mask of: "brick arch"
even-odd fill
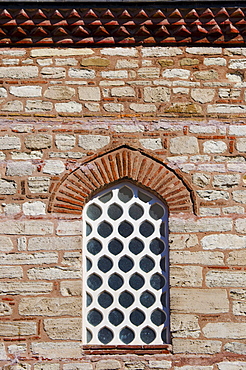
[[[193,203],[191,197],[191,192],[180,178],[163,164],[144,154],[128,148],[121,148],[105,154],[92,160],[82,164],[72,172],[65,175],[57,185],[50,200],[49,208],[49,212],[57,212],[71,214],[81,214],[83,208],[85,204],[96,192],[100,191],[108,185],[125,179],[129,180],[144,188],[153,192],[165,201],[169,209],[169,213],[189,213],[193,211]]]

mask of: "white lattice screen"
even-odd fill
[[[168,214],[165,205],[157,198],[148,192],[129,183],[120,183],[100,193],[87,204],[84,210],[84,257],[84,291],[83,316],[84,320],[83,331],[84,343],[97,344],[111,344],[118,345],[126,344],[139,345],[168,343],[169,323],[168,241]]]

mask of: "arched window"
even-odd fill
[[[166,206],[154,195],[128,182],[122,182],[99,193],[87,203],[83,213],[84,233],[83,259],[84,263],[83,336],[83,343],[97,345],[158,345],[169,342],[169,308],[168,249],[168,212]]]

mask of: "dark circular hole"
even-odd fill
[[[101,322],[103,317],[102,316],[102,315],[98,310],[94,309],[92,310],[88,313],[87,318],[88,321],[91,325],[96,326]]]
[[[144,249],[144,245],[142,241],[136,238],[135,238],[131,240],[129,244],[129,249],[132,253],[136,255],[140,253]]]
[[[141,311],[138,309],[137,309],[133,311],[130,316],[130,319],[133,324],[137,326],[141,325],[144,322],[145,318],[145,314]]]
[[[92,303],[92,298],[87,292],[86,294],[86,305],[87,307],[91,305],[90,304]]]
[[[158,255],[162,253],[164,249],[165,246],[163,241],[157,238],[156,238],[152,240],[150,244],[150,248],[151,252],[155,254],[156,255]]]
[[[101,329],[98,333],[98,338],[100,342],[104,344],[108,344],[113,338],[113,334],[111,330],[105,327]]]
[[[154,341],[154,340],[156,336],[155,332],[151,329],[151,328],[147,327],[143,329],[140,334],[140,337],[144,343],[148,344]]]
[[[123,284],[123,280],[118,274],[114,274],[112,275],[111,275],[108,281],[109,286],[114,290],[118,290]]]
[[[116,309],[114,309],[114,310],[110,312],[109,316],[109,320],[112,325],[117,326],[124,320],[124,316],[121,311],[120,311]]]
[[[87,244],[87,249],[90,253],[94,255],[98,254],[101,250],[102,249],[102,245],[99,241],[95,239],[91,239]]]
[[[130,286],[134,289],[137,290],[138,290],[144,285],[144,281],[145,282],[143,277],[137,273],[133,274],[135,275],[132,275],[129,281]]]
[[[88,272],[90,270],[92,266],[92,262],[87,258],[86,259],[86,268]]]
[[[109,206],[108,210],[108,214],[111,219],[116,220],[122,216],[123,212],[122,208],[116,204],[113,204]]]
[[[86,236],[89,236],[90,235],[92,231],[92,226],[91,228],[90,224],[86,223]]]
[[[129,215],[135,220],[139,220],[137,219],[141,218],[144,213],[143,208],[137,204],[133,204],[130,208],[129,211]]]
[[[112,268],[113,264],[112,262],[108,257],[104,256],[100,258],[98,262],[98,266],[101,271],[105,273],[109,271]]]
[[[130,329],[126,327],[122,329],[120,333],[120,339],[123,343],[128,344],[132,342],[135,336],[133,331]]]
[[[99,235],[103,237],[103,238],[107,238],[112,232],[113,230],[112,226],[107,222],[105,221],[100,224],[99,225],[97,229]]]
[[[143,271],[147,273],[153,269],[155,265],[155,263],[152,258],[148,257],[149,256],[145,256],[141,259],[140,263],[140,267]]]
[[[163,217],[164,213],[164,211],[163,207],[156,203],[152,205],[151,205],[149,213],[151,217],[155,220],[157,220]]]
[[[126,256],[123,256],[120,260],[118,266],[119,264],[119,268],[124,272],[127,272],[131,270],[134,265],[133,260]]]
[[[143,306],[147,308],[151,307],[155,302],[155,300],[156,300],[154,295],[147,291],[146,291],[142,293],[140,297],[140,301]]]
[[[133,226],[128,222],[126,221],[124,221],[119,225],[118,230],[119,234],[124,237],[127,237],[132,234],[133,230]]]
[[[100,207],[95,204],[91,204],[87,209],[87,213],[86,211],[88,217],[92,220],[93,220],[93,221],[97,219],[101,216],[102,212],[100,208]]]
[[[99,198],[100,201],[104,203],[106,203],[111,199],[113,195],[112,192],[109,192],[105,194],[100,197]]]
[[[98,275],[94,274],[93,274],[89,276],[87,280],[87,284],[89,288],[95,291],[96,290],[102,285],[102,281],[100,277]]]
[[[129,307],[133,304],[134,300],[134,296],[130,293],[126,291],[125,291],[121,293],[119,297],[119,302],[124,308],[128,308]]]
[[[98,303],[99,303],[101,307],[106,308],[108,308],[113,302],[113,297],[111,296],[112,295],[106,292],[104,292],[100,294],[98,298]]]
[[[123,245],[120,241],[116,239],[112,239],[109,244],[108,247],[109,251],[114,255],[116,255],[120,253],[123,249]]]
[[[150,280],[150,284],[153,288],[157,290],[161,289],[165,285],[165,281],[164,277],[160,274],[157,273],[153,275],[152,276]]]
[[[158,326],[162,325],[165,321],[166,320],[166,316],[164,312],[159,309],[155,309],[151,315],[151,320],[154,324]]]
[[[133,193],[131,189],[125,186],[123,186],[123,187],[119,189],[118,194],[119,199],[123,202],[126,203],[133,197]]]
[[[148,221],[144,221],[140,226],[139,230],[140,230],[141,235],[145,236],[143,237],[148,237],[153,234],[154,230],[154,226]]]

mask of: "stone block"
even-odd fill
[[[42,149],[46,149],[52,146],[52,139],[51,135],[45,134],[36,134],[34,135],[28,135],[25,139],[25,144],[26,148],[31,149],[39,150]]]
[[[63,150],[65,151],[70,150],[73,148],[74,148],[76,142],[76,138],[74,135],[68,134],[57,134],[55,138],[55,142],[56,146],[59,150]]]
[[[5,370],[31,370],[31,365],[26,363],[20,362],[16,363],[15,363],[11,365],[6,365],[2,368]]]
[[[232,197],[235,202],[241,203],[245,204],[246,202],[246,190],[236,190],[232,192]]]
[[[189,264],[208,265],[224,265],[224,254],[221,252],[193,251],[195,252],[181,250],[183,251],[177,251],[171,250],[170,253],[170,263],[173,264],[185,264],[183,265]]]
[[[0,251],[3,252],[8,252],[12,250],[13,249],[13,245],[12,241],[9,237],[5,236],[0,236]]]
[[[212,113],[231,114],[236,114],[245,113],[246,111],[246,105],[240,104],[241,105],[229,104],[215,104],[213,105],[208,105],[207,110],[208,113]]]
[[[7,164],[6,175],[9,176],[25,176],[32,175],[33,172],[35,168],[33,164],[30,162],[23,161],[20,161],[16,162],[10,162]]]
[[[3,105],[1,109],[2,111],[13,112],[19,112],[23,110],[23,103],[21,101],[15,100],[11,100],[13,101],[8,101],[7,103]]]
[[[57,267],[36,267],[32,268],[27,271],[28,278],[31,280],[49,280],[68,279],[77,279],[81,278],[81,273],[82,272],[77,269],[65,267],[55,266]]]
[[[42,87],[40,86],[10,86],[10,94],[11,94],[18,97],[40,97],[42,94]]]
[[[82,323],[80,318],[60,318],[58,319],[45,319],[44,322],[44,329],[49,338],[55,340],[82,340]]]
[[[159,59],[158,62],[160,65],[160,66],[165,68],[170,67],[174,65],[174,60],[170,59]]]
[[[65,68],[59,67],[45,67],[41,69],[41,72],[40,72],[43,78],[49,78],[56,79],[65,78],[66,76],[66,72]],[[28,68],[30,68],[29,66]]]
[[[58,66],[75,66],[79,63],[78,62],[75,58],[60,58],[58,59],[59,58],[55,59],[55,64]]]
[[[199,65],[199,61],[198,59],[190,58],[184,58],[180,60],[180,65],[183,66],[192,66]]]
[[[53,288],[53,283],[47,282],[28,282],[18,281],[16,282],[0,282],[0,294],[3,295],[34,295],[47,294],[51,292]]]
[[[244,250],[237,250],[229,253],[227,260],[228,265],[239,266],[244,266],[246,259],[246,249]]]
[[[182,55],[183,53],[182,49],[178,47],[146,47],[141,50],[143,58],[144,57],[171,57],[179,55]]]
[[[8,180],[0,179],[0,194],[3,195],[12,195],[16,193],[17,189],[17,184],[13,181]]]
[[[51,58],[46,58],[44,59],[38,59],[36,60],[38,64],[38,65],[42,66],[42,67],[50,65],[54,62],[53,61]]]
[[[199,152],[199,150],[197,138],[189,136],[182,136],[178,137],[172,138],[170,140],[170,152],[173,154],[194,154]]]
[[[139,68],[137,72],[139,77],[142,78],[152,79],[159,78],[160,74],[160,68],[152,67],[141,67],[143,68]]]
[[[30,151],[29,153],[23,152],[11,152],[12,158],[14,160],[38,160],[42,158],[43,157],[43,153],[40,151]]]
[[[0,253],[0,265],[32,265],[53,264],[57,264],[58,262],[58,257],[57,253],[53,252],[47,253],[48,252],[43,253],[41,252],[39,253],[28,254],[26,253]],[[9,268],[12,266],[8,266]]]
[[[227,218],[214,218],[208,219],[210,218],[204,219],[205,218],[195,220],[193,219],[183,219],[172,217],[170,217],[170,222],[169,226],[170,232],[180,233],[193,232],[209,232],[230,231],[232,230],[232,226],[233,224],[231,219]]]
[[[240,70],[241,69],[246,69],[246,59],[231,59],[229,62],[229,68],[234,69]]]
[[[205,354],[212,355],[220,352],[222,343],[219,341],[213,340],[209,340],[187,339],[180,339],[174,338],[173,341],[173,349],[174,353],[178,353],[199,354]]]
[[[69,364],[67,363],[63,365],[63,370],[93,370],[93,368],[92,364],[87,362],[82,362],[76,363],[72,362],[74,363],[69,363]]]
[[[203,149],[205,153],[225,153],[223,152],[227,151],[227,146],[225,142],[221,141],[208,140],[203,143]]]
[[[79,87],[78,90],[79,98],[80,100],[91,101],[99,101],[101,100],[101,96],[100,89],[99,87],[95,87],[88,86],[84,87]]]
[[[189,88],[181,87],[176,87],[178,88],[173,88],[172,90],[174,94],[183,94],[188,95],[189,93]]]
[[[36,363],[38,364],[34,364],[33,369],[36,370],[59,370],[60,368],[60,367],[59,363]]]
[[[84,104],[87,109],[92,112],[96,112],[100,111],[100,105],[97,103],[87,102],[89,103],[86,103]]]
[[[58,175],[62,173],[66,169],[64,163],[62,161],[56,160],[47,160],[43,168],[43,173],[46,173],[52,175]]]
[[[246,138],[238,138],[236,141],[236,149],[240,152],[244,152],[242,153],[246,152]]]
[[[190,76],[190,72],[189,70],[181,69],[173,68],[175,69],[165,69],[162,74],[162,77],[167,78],[171,78],[188,79]]]
[[[95,78],[95,74],[96,75],[94,70],[86,69],[84,69],[70,68],[68,72],[68,76],[72,78],[78,78],[93,79]]]
[[[196,101],[203,104],[206,103],[211,102],[213,99],[215,95],[215,90],[209,89],[201,89],[197,88],[195,89],[191,89],[191,97]]]
[[[198,190],[197,193],[199,197],[207,201],[212,201],[222,199],[228,200],[229,198],[229,194],[227,191],[211,190]]]
[[[37,201],[33,202],[27,202],[23,203],[23,212],[24,214],[29,216],[44,215],[46,214],[46,207],[45,203],[44,203],[40,201]]]
[[[103,104],[104,109],[108,112],[120,113],[120,112],[124,111],[124,107],[123,104],[115,103],[107,103]]]
[[[218,58],[209,57],[211,58],[204,58],[204,65],[209,66],[213,65],[220,66],[226,66],[226,59],[221,57],[216,57]]]
[[[9,316],[11,315],[13,311],[9,304],[8,304],[5,302],[0,302],[0,316]],[[1,346],[0,348],[0,361],[1,359]]]
[[[202,238],[201,241],[202,248],[206,250],[221,249],[242,249],[246,247],[246,236],[242,236],[230,234],[214,234],[210,235],[207,235]]]
[[[28,246],[28,250],[32,250],[30,251],[37,250],[81,250],[82,240],[80,236],[72,236],[70,237],[34,237],[29,239]]]
[[[243,218],[235,220],[235,228],[238,233],[240,233],[245,234],[246,232],[246,218]]]
[[[175,365],[174,370],[213,370],[213,366],[209,366],[197,365],[184,365],[186,366],[176,367]]]
[[[246,271],[230,271],[232,270],[221,271],[211,270],[213,271],[209,271],[206,275],[206,285],[209,287],[245,287]]]
[[[11,354],[15,355],[16,357],[21,355],[21,354],[26,352],[27,348],[27,347],[26,343],[21,343],[19,344],[13,344],[8,346],[8,352]]]
[[[218,79],[218,72],[214,70],[205,70],[203,71],[198,71],[193,73],[195,74],[193,74],[196,79],[201,80],[214,80]]]
[[[118,69],[127,69],[125,68],[131,69],[129,68],[133,69],[138,68],[138,60],[124,59],[118,59],[116,63],[116,64],[115,68]]]
[[[113,79],[127,79],[128,77],[128,72],[125,70],[116,70],[118,71],[111,70],[113,71],[103,71],[101,72],[101,76],[102,78]]]
[[[21,143],[19,137],[14,136],[10,136],[7,135],[0,137],[0,149],[3,150],[8,150],[15,149],[20,150],[21,148]]]
[[[198,266],[179,266],[175,265],[177,266],[170,266],[170,285],[173,287],[201,287],[203,278],[202,277],[202,267]]]
[[[33,193],[44,193],[48,192],[50,184],[50,179],[47,177],[29,177],[28,180],[28,186],[32,194]]]
[[[73,49],[68,48],[64,49],[56,48],[49,49],[45,48],[35,48],[30,51],[30,53],[31,57],[35,58],[36,57],[49,57],[72,56],[82,56],[95,54],[93,50],[88,48],[71,48]]]
[[[219,90],[219,97],[223,99],[239,99],[240,97],[241,92],[240,89],[226,89],[222,88],[220,89]]]
[[[0,336],[3,337],[14,337],[34,335],[37,333],[37,329],[36,322],[28,321],[16,321],[10,322],[12,321],[5,321],[7,322],[2,321],[1,323],[0,321]]]
[[[58,113],[78,113],[82,111],[82,104],[79,103],[75,101],[70,101],[72,102],[64,103],[57,103],[55,104],[55,108]]]
[[[229,312],[229,302],[226,289],[213,289],[181,288],[172,288],[170,292],[171,294],[171,311],[174,313],[204,314],[208,314],[225,313]]]
[[[157,109],[155,105],[151,104],[143,104],[131,103],[129,107],[131,107],[129,108],[135,112],[140,113],[156,112]]]
[[[186,51],[188,54],[207,55],[211,55],[222,54],[222,48],[220,47],[188,47],[187,46]]]
[[[110,62],[109,60],[105,58],[96,57],[92,57],[90,58],[84,58],[80,61],[80,65],[84,67],[105,67],[109,66]]]
[[[210,323],[206,324],[202,330],[205,337],[210,338],[240,339],[246,339],[246,323],[240,322],[242,323],[228,322],[212,322],[214,323]]]
[[[21,267],[17,266],[18,267],[8,266],[1,266],[0,273],[0,279],[21,279],[23,276],[23,271]]]
[[[135,92],[133,88],[131,87],[126,86],[122,87],[115,87],[111,89],[111,96],[124,97],[133,97],[135,96]]]
[[[67,341],[63,342],[56,342],[58,343],[50,342],[32,342],[31,347],[31,351],[33,355],[43,357],[41,358],[54,359],[68,358],[72,359],[72,358],[76,359],[81,357],[82,355],[81,343],[79,342],[72,342]]]
[[[236,361],[224,361],[226,362],[221,362],[217,364],[219,370],[245,370],[246,366],[246,362]]]
[[[233,301],[233,305],[232,310],[234,315],[237,316],[246,316],[246,302],[238,301]],[[241,264],[242,266],[242,263]]]
[[[59,235],[81,235],[82,233],[82,222],[81,220],[77,221],[73,221],[72,220],[68,221],[59,221],[58,224],[56,231],[56,234]]]
[[[170,249],[180,249],[191,248],[198,245],[198,239],[196,235],[190,234],[169,234],[169,245]]]
[[[68,100],[72,98],[75,94],[75,89],[71,87],[67,86],[61,86],[57,85],[59,86],[51,86],[45,91],[44,96],[44,97],[55,100]]]
[[[221,212],[220,208],[204,207],[200,207],[200,216],[217,216],[221,214]]]
[[[231,207],[224,207],[223,209],[223,213],[226,214],[243,214],[244,212],[244,207],[238,206],[233,206]]]
[[[230,343],[226,343],[224,347],[226,351],[239,354],[245,355],[246,351],[246,344],[241,342],[228,342]],[[245,369],[240,369],[243,370]]]
[[[170,89],[166,87],[158,87],[154,88],[150,87],[145,87],[144,90],[144,101],[147,102],[166,102],[170,101]]]
[[[27,100],[26,102],[25,111],[28,112],[43,112],[50,111],[53,109],[53,105],[51,102],[38,100]]]
[[[146,149],[151,150],[162,150],[163,148],[163,147],[162,143],[161,138],[153,138],[155,139],[150,138],[148,139],[140,139],[139,141],[142,146]]]
[[[22,236],[24,237],[21,237],[17,238],[17,247],[18,251],[25,251],[27,246],[27,242],[26,237]]]
[[[174,103],[164,111],[171,113],[176,113],[193,114],[202,114],[202,109],[199,105],[191,103],[179,102],[175,103]]]
[[[209,186],[210,180],[210,175],[203,173],[196,173],[192,175],[192,182],[197,186],[202,187],[202,188],[207,186],[208,184]]]
[[[107,359],[109,360],[99,360],[96,364],[96,370],[115,370],[121,368],[121,363],[117,360],[111,359]]]
[[[34,66],[19,66],[15,67],[0,67],[0,78],[4,78],[9,79],[7,78],[14,79],[29,79],[33,78],[38,77],[38,67]]]
[[[201,332],[198,320],[198,316],[187,314],[189,315],[181,314],[171,314],[171,328],[172,336],[175,337],[190,337],[197,338],[200,336]]]
[[[240,175],[236,174],[231,175],[227,174],[229,175],[214,175],[213,181],[212,184],[215,187],[226,188],[230,188],[236,186],[238,186],[240,181]]]
[[[162,369],[167,370],[171,368],[172,364],[172,362],[167,360],[161,359],[163,360],[150,360],[149,363],[149,368],[152,369]]]
[[[60,292],[62,296],[82,296],[82,286],[81,281],[66,281],[66,280],[60,282]]]
[[[109,144],[110,140],[110,137],[108,136],[96,135],[79,135],[79,139],[78,146],[84,149],[85,150],[97,150]]]
[[[122,56],[127,57],[125,56],[132,57],[137,57],[138,53],[137,49],[133,47],[127,48],[115,47],[113,48],[102,48],[101,51],[100,51],[102,55],[117,56]]]
[[[33,297],[27,298],[25,297],[21,298],[19,305],[19,314],[23,316],[45,316],[49,317],[56,316],[81,316],[82,308],[82,299],[77,297],[64,297],[60,298],[42,297]]]

